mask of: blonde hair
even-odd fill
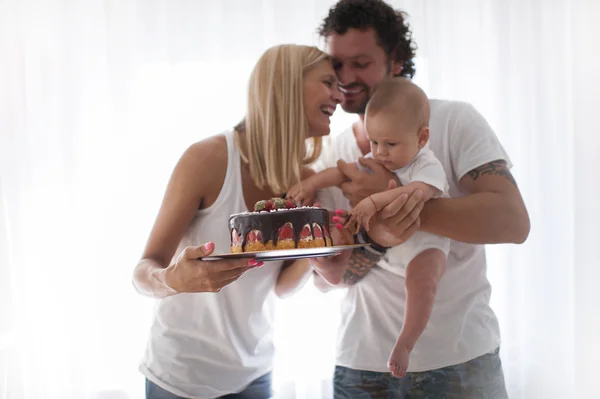
[[[408,123],[412,124],[418,130],[429,125],[430,113],[430,107],[428,98],[423,90],[409,79],[402,77],[395,77],[391,78],[387,78],[376,86],[366,108],[366,113],[373,115],[378,113],[387,111]]]
[[[245,118],[236,128],[236,140],[244,162],[249,164],[250,174],[255,184],[261,189],[267,186],[275,193],[283,193],[300,180],[303,165],[311,163],[319,157],[322,146],[321,137],[308,137],[308,125],[303,104],[304,78],[307,71],[323,60],[328,60],[329,56],[315,47],[300,45],[280,45],[268,49],[259,59],[252,72],[249,82],[247,112]],[[245,151],[243,151],[238,140],[245,140]]]

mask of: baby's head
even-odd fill
[[[398,169],[408,165],[426,144],[429,137],[429,122],[430,110],[428,98],[423,90],[406,78],[396,77],[384,81],[376,87],[372,96],[368,103],[365,114],[365,128],[370,141],[372,154],[375,160],[390,170]]]

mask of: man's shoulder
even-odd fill
[[[467,117],[477,112],[473,105],[465,101],[441,99],[430,99],[431,120],[441,119],[445,119],[449,117],[456,118]]]

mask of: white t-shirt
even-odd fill
[[[425,371],[466,362],[491,351],[500,345],[500,335],[497,319],[489,305],[491,288],[486,276],[486,262],[484,246],[450,240],[450,250],[445,274],[439,284],[430,321],[411,354],[408,371]],[[337,364],[353,369],[388,372],[386,364],[402,326],[406,300],[403,275],[395,274],[376,266],[357,284],[349,288],[342,304],[341,324],[338,333]],[[468,194],[459,187],[459,180],[472,169],[495,160],[505,160],[510,168],[511,162],[495,134],[486,121],[474,107],[467,103],[451,101],[430,100],[431,109],[429,146],[442,164],[448,178],[450,197],[459,197]],[[362,155],[356,143],[353,133],[351,129],[331,138],[330,146],[324,148],[323,155],[316,168],[334,166],[339,158],[351,162]],[[333,187],[319,192],[319,199],[326,207],[347,209],[348,203],[338,188]]]
[[[406,267],[418,254],[428,249],[438,249],[443,252],[446,257],[449,252],[450,242],[449,238],[422,231],[418,231],[405,242],[401,245],[391,248],[387,252],[377,264],[380,267],[393,273],[400,274],[404,277]],[[429,143],[425,147],[420,150],[411,163],[403,167],[393,171],[400,181],[403,186],[416,181],[426,183],[438,189],[434,197],[447,196],[449,188],[443,166],[433,153],[428,147]],[[368,172],[370,169],[363,167],[357,162],[359,168]],[[372,153],[368,153],[364,158],[373,158]],[[398,289],[404,289],[402,286]]]

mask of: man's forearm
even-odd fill
[[[356,248],[349,255],[342,254],[337,259],[327,260],[313,264],[314,270],[324,282],[337,287],[348,287],[357,283],[375,266],[383,255],[366,248]],[[320,279],[315,278],[315,285],[323,291],[327,290]]]
[[[382,255],[371,251],[365,248],[358,248],[354,249],[350,258],[346,269],[343,274],[341,283],[346,286],[354,285],[364,278],[368,273],[377,263],[382,257]]]
[[[522,204],[511,203],[515,201],[500,193],[483,192],[456,198],[448,198],[432,199],[426,203],[420,215],[421,225],[421,230],[453,239],[459,241],[476,244],[513,243],[523,243],[529,232],[529,216],[523,210]]]

